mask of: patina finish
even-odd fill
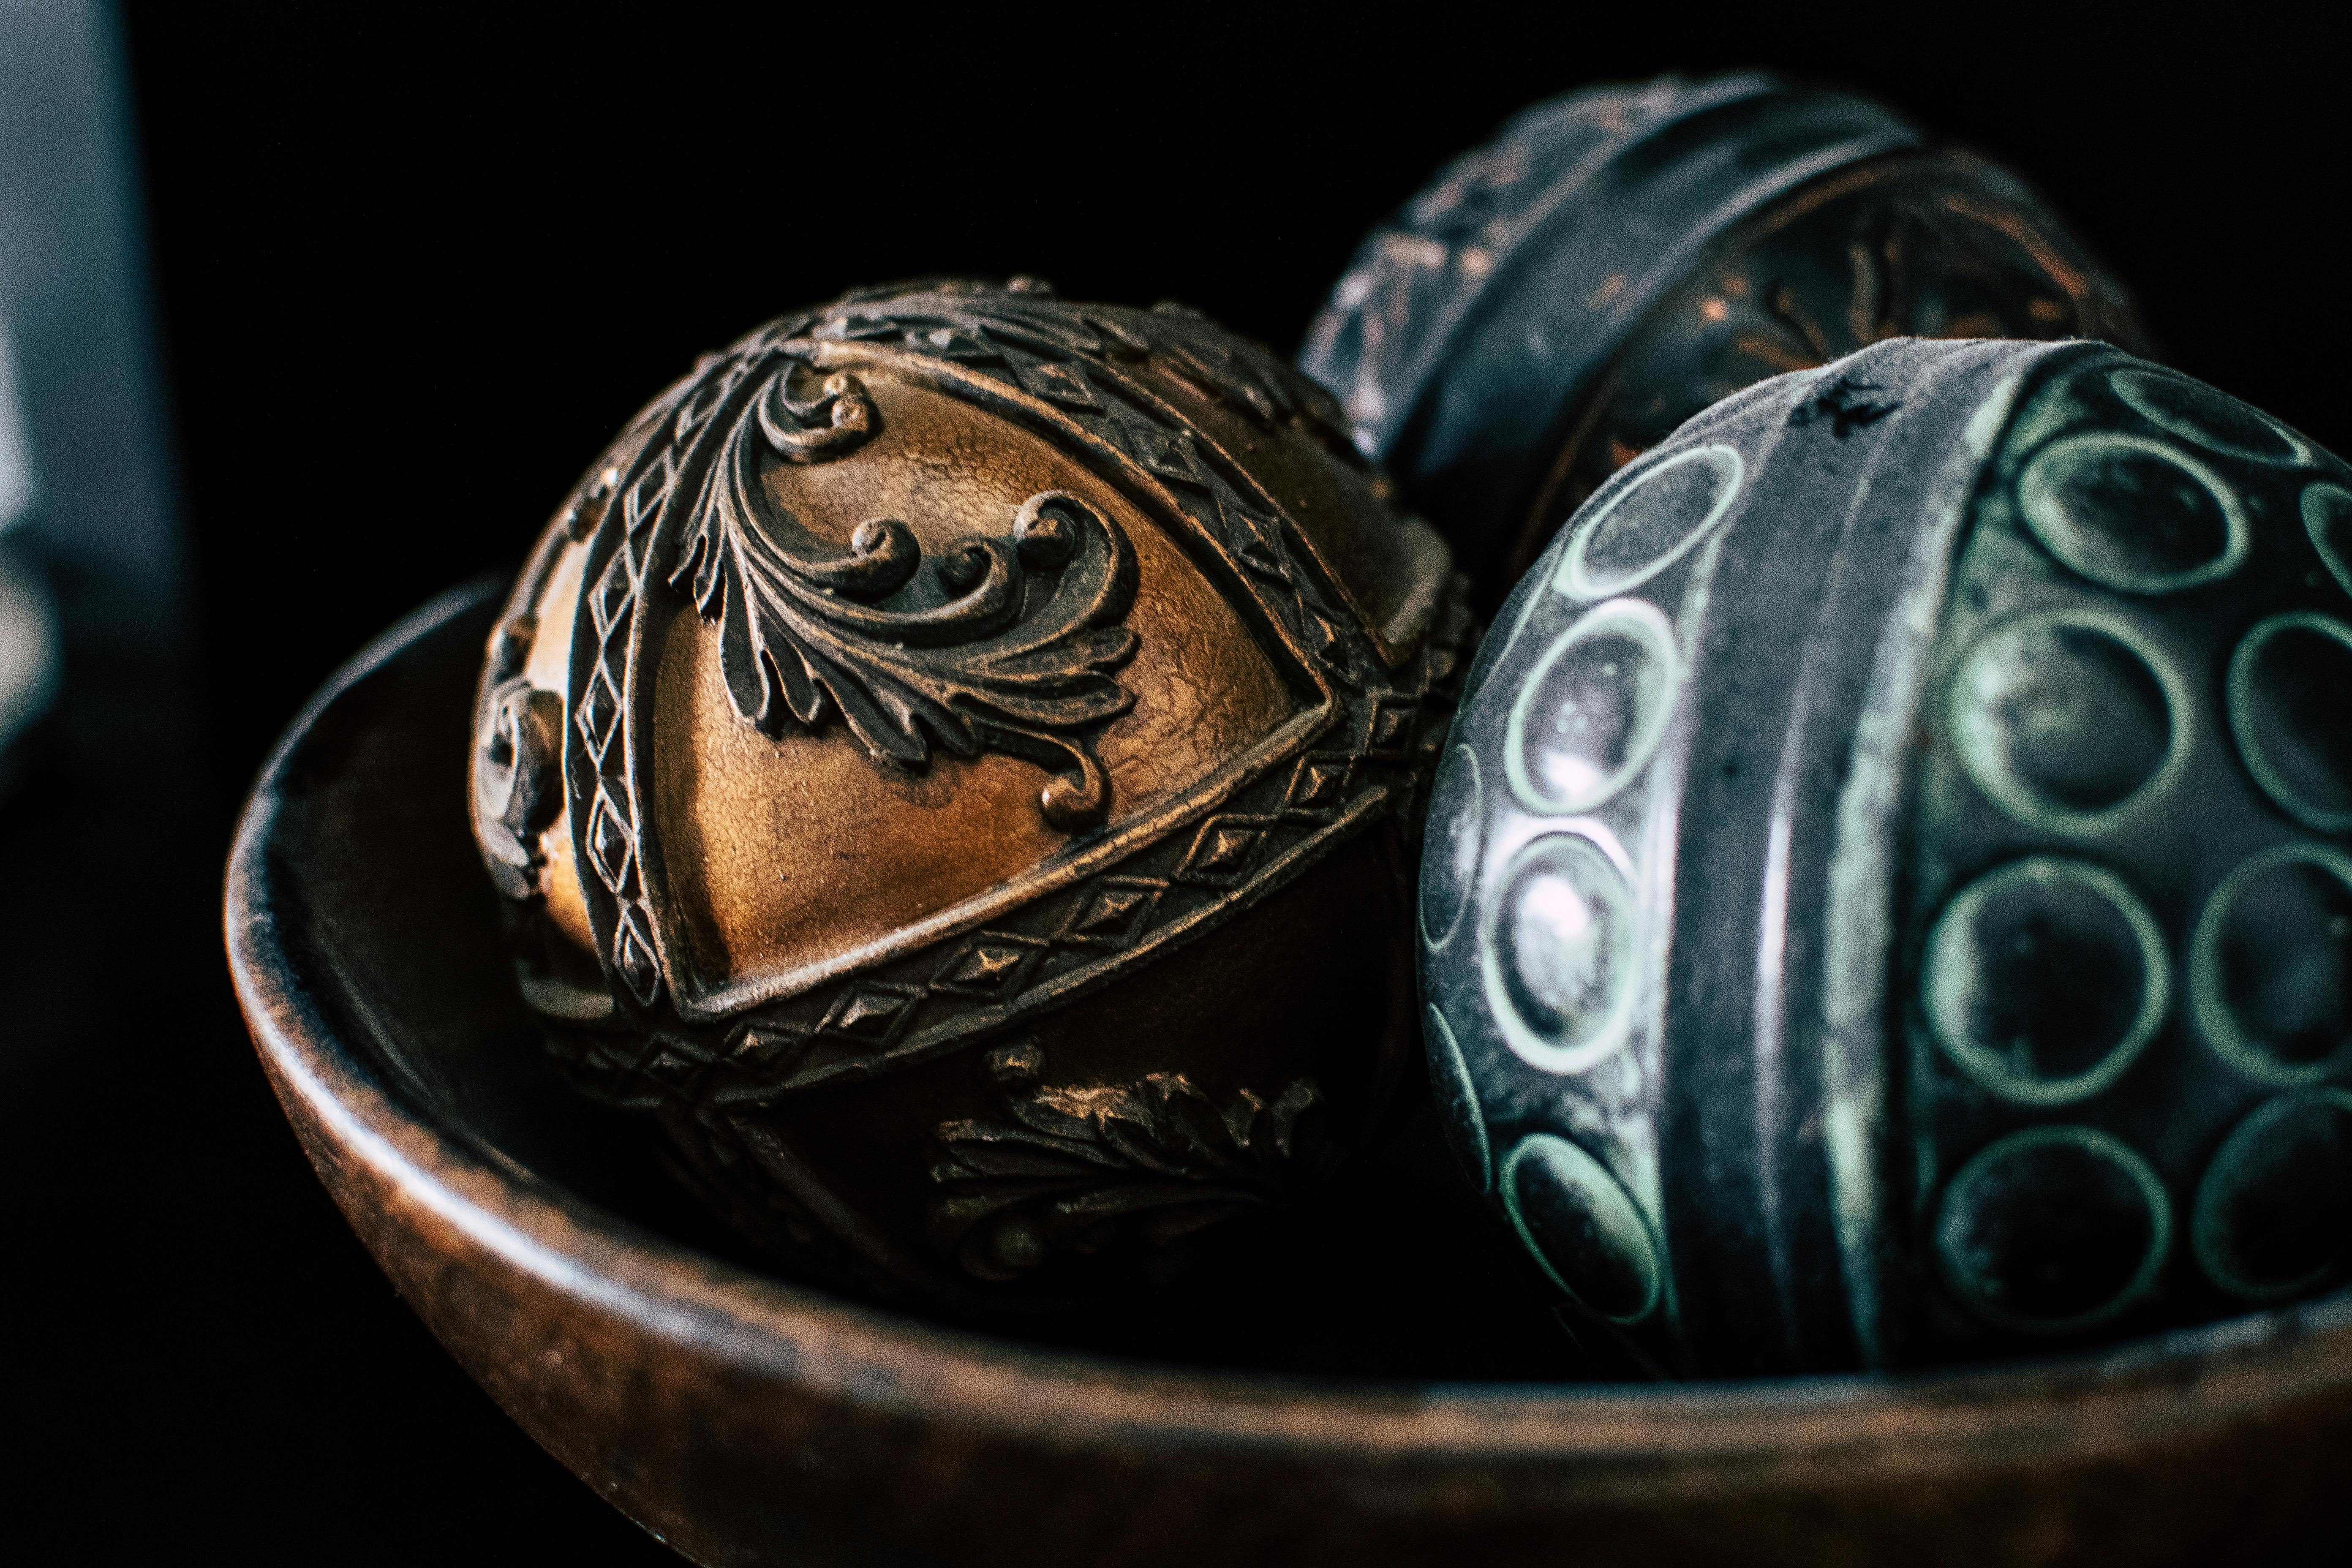
[[[2340,1544],[2352,1493],[2352,1320],[2339,1298],[2112,1352],[1959,1373],[1665,1388],[1367,1376],[1300,1380],[1244,1333],[1235,1342],[1276,1375],[1088,1353],[940,1328],[787,1283],[726,1256],[725,1237],[669,1194],[627,1119],[572,1094],[545,1067],[498,947],[499,901],[484,881],[459,806],[469,695],[499,595],[489,587],[436,605],[346,671],[299,721],[259,783],[230,864],[226,915],[230,965],[264,1065],[322,1180],[405,1299],[493,1397],[594,1491],[701,1564],[1822,1564],[1947,1565],[2318,1562]],[[1396,1294],[1370,1286],[1444,1264],[1425,1235],[1372,1228],[1362,1289],[1331,1298],[1334,1332],[1396,1317]],[[1393,1346],[1395,1356],[1465,1355],[1504,1303],[1463,1277],[1469,1298],[1444,1343]],[[1267,1290],[1297,1288],[1278,1272],[1235,1280],[1232,1296],[1270,1321]]]
[[[742,1231],[826,1276],[975,1311],[1056,1306],[1130,1278],[1165,1279],[1194,1234],[1277,1200],[1330,1167],[1374,1122],[1411,1046],[1410,816],[1449,712],[1469,625],[1444,542],[1392,508],[1319,386],[1188,310],[1069,305],[1020,280],[874,289],[772,322],[705,362],[640,416],[559,509],[493,634],[478,703],[472,807],[485,861],[509,907],[525,994],[583,1089],[659,1118],[694,1182]]]
[[[1584,1338],[1647,1371],[1727,1376],[2029,1355],[2210,1321],[2333,1289],[2352,1259],[2352,468],[2279,422],[2200,383],[2100,345],[1898,341],[1758,385],[1700,416],[1601,486],[1517,589],[1480,652],[1433,795],[1421,910],[1432,1062],[1459,1155],[1573,1307]]]
[[[1572,512],[1608,476],[1708,405],[1769,375],[1814,366],[1893,336],[2101,339],[2146,355],[2151,349],[2128,295],[2020,179],[1996,164],[1932,140],[1881,104],[1754,74],[1583,89],[1526,110],[1371,233],[1310,331],[1300,363],[1341,396],[1363,449],[1388,464],[1408,500],[1445,529],[1485,609],[1501,599]]]

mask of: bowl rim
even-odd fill
[[[294,763],[322,717],[361,683],[504,589],[501,581],[478,579],[445,592],[399,621],[338,670],[294,719],[264,763],[236,827],[225,878],[225,942],[236,997],[281,1097],[302,1107],[331,1146],[497,1261],[601,1318],[701,1360],[840,1405],[1066,1447],[1167,1446],[1307,1453],[1368,1466],[1396,1460],[1714,1465],[1735,1468],[1862,1462],[1874,1472],[1940,1470],[1998,1455],[2004,1464],[2116,1454],[2342,1391],[2352,1380],[2352,1291],[2094,1352],[1950,1369],[1667,1384],[1434,1382],[1187,1367],[1089,1351],[1028,1344],[904,1316],[757,1273],[662,1237],[535,1174],[404,1098],[387,1069],[338,1034],[287,959],[268,853]]]

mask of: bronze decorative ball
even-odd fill
[[[2005,168],[1933,140],[1879,103],[1755,74],[1588,89],[1525,110],[1488,144],[1465,154],[1367,238],[1311,331],[1301,363],[1341,396],[1363,448],[1387,464],[1406,499],[1445,530],[1485,610],[1499,600],[1570,514],[1610,474],[1710,404],[1769,375],[1807,368],[1892,336],[2100,339],[2145,355],[2151,350],[2127,294],[2031,190]]]
[[[1020,280],[874,289],[776,321],[711,357],[648,407],[594,465],[539,542],[491,643],[478,702],[472,812],[482,855],[510,910],[524,991],[572,1077],[592,1094],[654,1114],[697,1187],[741,1230],[819,1272],[954,1310],[1053,1307],[1177,1268],[1194,1233],[1284,1197],[1362,1135],[1412,1046],[1410,814],[1445,724],[1468,624],[1446,547],[1428,527],[1391,510],[1327,394],[1289,367],[1187,310],[1067,304]]]
[[[1454,1146],[1598,1348],[1633,1366],[1676,1374],[1743,1375],[2002,1357],[2151,1332],[2308,1297],[2345,1279],[2352,1239],[2352,468],[2279,421],[2199,383],[2102,345],[1895,341],[1755,386],[1697,416],[1600,487],[1516,590],[1477,656],[1433,790],[1420,906],[1430,1062]]]

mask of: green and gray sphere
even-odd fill
[[[1591,496],[1516,591],[1482,648],[1436,784],[1423,867],[1420,932],[1431,1066],[1454,1144],[1598,1350],[1667,1375],[1743,1375],[2007,1356],[2128,1337],[2293,1302],[2333,1289],[2352,1253],[2352,468],[2275,419],[2195,381],[2098,344],[1895,341],[1748,390],[1693,419]]]

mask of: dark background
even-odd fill
[[[738,14],[666,5],[606,16],[294,6],[131,5],[124,27],[185,521],[192,637],[130,680],[193,733],[162,748],[130,709],[77,710],[85,754],[141,783],[95,852],[15,867],[4,943],[38,927],[60,958],[7,969],[20,1041],[0,1055],[0,1156],[6,1182],[17,1518],[63,1521],[76,1562],[223,1552],[239,1563],[672,1562],[536,1449],[444,1357],[371,1267],[304,1166],[245,1043],[218,954],[217,879],[238,797],[277,731],[340,660],[418,600],[474,572],[513,563],[573,476],[637,405],[710,348],[767,316],[858,283],[932,271],[1038,272],[1073,298],[1183,299],[1287,353],[1363,228],[1525,101],[1593,80],[1759,64],[1863,89],[2026,173],[2136,289],[2176,363],[2351,451],[2345,297],[2343,26],[2328,11],[2243,4],[2121,27],[2064,7],[1805,8],[1736,26],[1665,3],[1612,30],[1458,5],[1269,34],[1263,17],[970,8],[947,17],[836,6]],[[71,808],[96,784],[52,766],[6,806],[18,821]]]

